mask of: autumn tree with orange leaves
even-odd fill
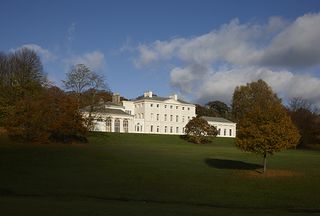
[[[17,102],[6,118],[5,123],[5,127],[8,131],[8,135],[12,138],[28,142],[39,142],[44,143],[52,141],[64,142],[75,141],[86,141],[85,135],[87,131],[86,127],[84,125],[83,119],[77,108],[77,101],[65,94],[63,91],[56,87],[53,87],[43,91],[39,96],[27,97]]]
[[[257,80],[259,81],[250,83],[245,86],[236,87],[234,92],[232,105],[234,118],[237,122],[237,131],[236,146],[242,150],[263,155],[263,160],[264,172],[266,172],[267,155],[272,155],[276,152],[286,149],[294,147],[297,145],[300,138],[299,132],[291,120],[291,119],[281,101],[268,85],[267,83],[262,80]]]

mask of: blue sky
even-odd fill
[[[142,0],[130,1],[117,0],[113,1],[37,1],[33,0],[25,1],[1,1],[0,14],[0,51],[7,52],[24,47],[32,48],[40,55],[49,78],[57,85],[61,87],[61,81],[72,64],[81,63],[87,64],[91,69],[105,76],[112,91],[117,92],[128,98],[133,98],[150,89],[159,95],[166,96],[175,92],[185,99],[201,103],[214,100],[221,100],[229,104],[235,87],[260,78],[266,80],[280,96],[287,100],[292,97],[303,97],[320,105],[320,49],[318,44],[320,40],[320,1],[316,0],[241,0],[210,0],[188,1],[178,0],[146,1]]]

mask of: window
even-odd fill
[[[141,118],[144,118],[144,114],[142,112],[141,114]]]
[[[151,120],[153,120],[153,113],[151,113]]]
[[[224,129],[224,136],[226,136],[226,129]]]
[[[182,110],[186,109],[184,108],[186,107],[182,107]]]
[[[178,115],[176,115],[176,122],[178,122]]]
[[[125,119],[123,121],[123,129],[125,133],[128,133],[128,121],[129,120]]]
[[[159,108],[159,104],[157,104],[157,108]]]
[[[184,122],[185,118],[185,116],[182,116],[182,122]]]
[[[115,119],[114,126],[114,131],[116,132],[120,132],[120,119],[116,118],[118,119]]]
[[[165,114],[164,117],[164,121],[167,121],[167,114]]]
[[[176,127],[176,133],[179,133],[179,127]]]
[[[165,126],[165,133],[167,133],[167,126]]]
[[[170,115],[170,121],[173,121],[173,115]]]
[[[140,131],[142,132],[142,124],[140,127]]]
[[[171,109],[174,107],[171,105],[170,108]]]
[[[150,104],[150,107],[153,107],[153,104]]]
[[[178,106],[176,106],[176,109],[178,109]]]
[[[167,108],[167,105],[166,105],[163,107]]]
[[[229,136],[232,136],[232,129],[229,129]]]
[[[183,127],[182,130],[183,133],[185,133],[185,127]]]
[[[159,134],[159,126],[157,126],[157,131]]]
[[[108,132],[112,132],[112,123],[111,118],[107,118],[106,121],[106,131]]]
[[[190,120],[190,116],[188,116],[188,122]]]
[[[221,133],[221,129],[219,127],[218,131],[218,135],[222,134]]]
[[[170,127],[170,133],[173,133],[173,127]]]
[[[159,120],[159,114],[157,114],[157,118],[156,118],[158,122]]]
[[[190,110],[189,106],[188,109],[189,110]]]
[[[153,132],[153,125],[151,125],[150,128],[150,132]]]

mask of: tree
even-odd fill
[[[99,75],[96,73],[92,71],[86,66],[83,64],[78,64],[74,66],[73,66],[70,71],[66,74],[66,80],[61,81],[64,83],[65,88],[71,90],[75,92],[77,96],[78,106],[80,106],[80,98],[82,93],[87,90],[92,89],[92,104],[94,103],[97,90],[102,89],[106,89],[107,87],[104,80],[103,76]]]
[[[37,94],[42,91],[44,86],[47,82],[47,78],[43,70],[42,64],[38,55],[32,50],[24,48],[9,54],[0,53],[0,124],[3,125],[3,120],[16,102],[26,97]]]
[[[245,86],[241,86],[236,88],[233,95],[233,102],[232,104],[234,117],[237,121],[238,125],[236,144],[237,147],[244,151],[252,152],[263,155],[264,172],[266,172],[267,155],[272,155],[276,152],[296,146],[300,138],[299,132],[291,120],[285,108],[281,103],[281,101],[268,85],[262,80],[257,80],[259,81],[250,83]]]
[[[215,127],[211,125],[209,125],[207,121],[199,117],[194,117],[188,122],[185,128],[186,138],[188,141],[199,144],[201,143],[205,143],[210,141],[210,138],[214,137],[217,135],[217,131]]]
[[[5,127],[8,131],[8,135],[12,138],[28,142],[39,142],[60,141],[85,140],[86,129],[84,125],[84,120],[78,110],[76,102],[62,91],[56,87],[54,87],[45,91],[40,95],[36,95],[31,97],[25,98],[17,102],[5,120]]]
[[[312,147],[320,144],[320,117],[317,113],[317,110],[314,105],[310,102],[304,99],[300,98],[294,98],[290,100],[288,108],[292,120],[299,130],[301,137],[299,145],[301,147]]]
[[[228,118],[230,118],[230,109],[224,102],[218,101],[211,101],[207,103],[206,106],[210,108],[209,109],[217,113],[219,117]]]
[[[219,116],[217,112],[213,110],[206,107],[202,106],[198,104],[196,104],[196,112],[197,116],[206,116],[217,117]]]

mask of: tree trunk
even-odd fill
[[[264,174],[266,171],[267,166],[266,168],[267,162],[267,155],[268,154],[264,153],[263,166],[264,166],[263,171]]]

